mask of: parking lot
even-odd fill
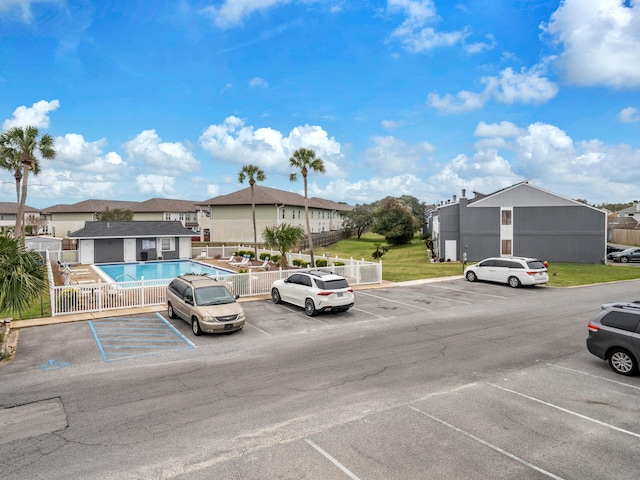
[[[356,306],[344,314],[307,316],[301,308],[263,300],[243,303],[248,320],[242,332],[194,337],[187,322],[168,319],[166,312],[23,330],[17,359],[0,370],[0,377],[13,381],[15,373],[40,370],[39,379],[53,379],[76,367],[93,369],[102,376],[140,368],[170,370],[190,361],[195,366],[225,365],[225,375],[217,374],[215,384],[201,386],[211,402],[229,412],[240,409],[246,414],[221,418],[219,409],[200,428],[190,422],[188,431],[176,426],[173,433],[208,442],[209,450],[193,458],[173,445],[168,449],[154,442],[153,472],[164,471],[162,478],[235,478],[384,479],[391,478],[540,479],[638,479],[640,468],[635,460],[640,452],[640,378],[615,375],[604,362],[589,354],[584,346],[587,322],[600,304],[614,296],[635,300],[639,282],[571,289],[540,287],[514,289],[500,285],[453,280],[356,291]],[[150,466],[135,464],[119,478],[145,478]],[[116,437],[123,443],[144,441],[130,429]],[[183,372],[180,384],[194,385],[197,377]],[[281,411],[275,399],[300,396],[294,405],[288,400]],[[177,386],[181,403],[197,398]],[[255,358],[252,369],[235,368],[236,363]],[[19,472],[38,479],[37,471],[25,465]],[[299,350],[304,357],[292,357]]]

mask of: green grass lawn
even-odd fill
[[[426,246],[416,235],[411,244],[391,247],[382,257],[383,273],[383,280],[397,282],[421,279],[461,275],[463,270],[462,262],[430,263]],[[640,266],[629,265],[575,264],[558,263],[549,265],[550,286],[565,287],[640,278]],[[377,246],[385,244],[384,238],[376,234],[366,233],[359,239],[353,238],[341,241],[329,247],[315,248],[316,257],[323,256],[328,250],[331,257],[353,258],[359,260],[376,261],[371,257]]]

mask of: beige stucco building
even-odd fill
[[[232,193],[212,198],[200,204],[209,211],[210,221],[204,228],[210,230],[210,241],[218,243],[242,243],[253,244],[252,199],[250,187]],[[259,243],[263,243],[261,232],[267,227],[277,226],[284,223],[301,227],[306,231],[304,196],[291,192],[255,185],[254,190],[254,198],[256,217],[256,230]],[[318,198],[309,198],[309,209],[311,233],[319,233],[340,230],[343,225],[342,213],[354,208],[348,205]]]

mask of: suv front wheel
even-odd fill
[[[633,375],[637,370],[638,365],[634,357],[625,350],[621,349],[614,349],[609,356],[609,365],[616,373],[627,376]]]

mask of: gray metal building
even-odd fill
[[[444,260],[461,261],[465,252],[467,261],[475,261],[494,256],[521,256],[534,257],[551,262],[582,263],[602,263],[606,256],[606,212],[544,190],[525,181],[487,195],[474,192],[474,198],[468,199],[463,189],[461,199],[445,202],[430,212],[427,223],[433,241],[436,255]]]

